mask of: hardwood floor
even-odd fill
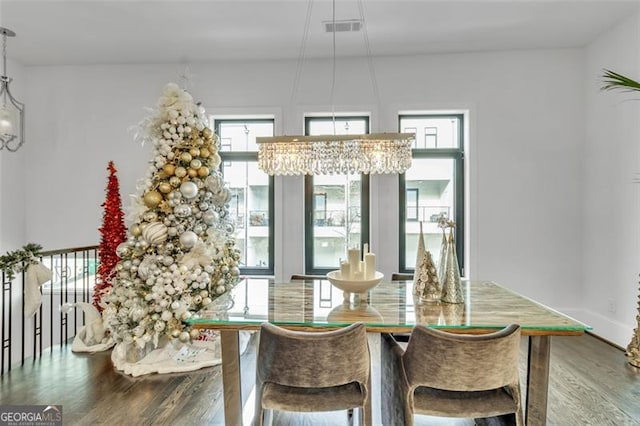
[[[95,354],[73,354],[70,345],[56,348],[34,361],[27,361],[24,367],[16,367],[0,379],[0,405],[49,404],[63,404],[64,425],[223,425],[222,392],[220,367],[213,367],[189,373],[144,376],[133,378],[115,371],[111,365],[110,352]],[[577,337],[553,337],[548,412],[548,424],[562,426],[603,425],[640,425],[640,370],[630,367],[621,351],[589,335]],[[342,412],[329,415],[287,415],[274,417],[274,424],[303,425],[319,420],[326,424],[346,424],[346,418]],[[243,388],[248,390],[254,379],[255,345],[251,345],[242,358]],[[474,423],[464,420],[448,420],[418,417],[416,425],[461,425]],[[524,378],[526,342],[523,338],[522,374]]]
[[[579,337],[552,338],[552,352],[550,378],[548,414],[548,423],[556,425],[640,425],[640,370],[628,364],[623,352],[592,336],[587,335]]]

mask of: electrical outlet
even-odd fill
[[[615,299],[608,299],[608,312],[611,313],[616,313],[617,308]]]

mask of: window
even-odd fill
[[[274,179],[257,168],[258,151],[255,137],[274,135],[274,119],[214,119],[214,129],[220,140],[221,170],[225,182],[230,188],[232,197],[229,203],[229,213],[235,221],[235,233],[236,243],[241,252],[241,273],[248,275],[272,275],[274,271],[274,231],[273,227]]]
[[[399,116],[400,132],[415,132],[416,140],[413,151],[412,166],[399,178],[400,210],[400,271],[411,272],[415,269],[417,247],[420,225],[422,221],[426,249],[432,253],[434,261],[439,259],[443,231],[437,225],[440,218],[452,219],[456,222],[455,236],[456,240],[456,249],[462,272],[464,263],[464,187],[463,114],[444,114],[416,115],[408,114]]]
[[[346,248],[360,247],[369,241],[369,175],[323,175],[305,176],[305,274],[322,274],[339,268],[340,259],[346,259]],[[369,117],[364,116],[335,117],[335,134],[362,134],[369,133]],[[305,135],[319,135],[334,134],[334,117],[305,117]]]
[[[425,127],[425,131],[424,148],[438,148],[438,142],[437,140],[438,136],[437,127]]]
[[[323,193],[314,193],[313,209],[314,215],[314,226],[325,226],[327,219],[327,192]]]
[[[406,212],[406,221],[419,221],[419,188],[406,188],[406,203],[407,207]]]

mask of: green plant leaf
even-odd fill
[[[629,92],[640,91],[640,83],[630,78],[610,70],[604,68],[604,73],[602,76],[604,85],[600,89],[609,91],[614,90],[619,90]]]

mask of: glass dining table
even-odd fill
[[[422,324],[456,333],[477,334],[491,332],[513,323],[520,324],[522,335],[529,338],[527,360],[526,425],[546,425],[551,336],[579,336],[591,327],[497,284],[487,281],[462,281],[465,303],[459,304],[437,303],[414,303],[411,281],[382,282],[367,293],[349,297],[326,280],[276,282],[271,279],[245,278],[231,291],[228,298],[222,298],[210,308],[193,317],[189,322],[194,328],[216,330],[220,331],[225,418],[225,425],[242,425],[241,371],[240,366],[239,332],[243,330],[259,330],[261,323],[269,322],[288,329],[308,331],[324,331],[345,326],[355,322],[366,323],[373,363],[380,366],[380,333],[410,333],[415,324]],[[373,424],[380,424],[379,402],[380,392],[380,372],[372,368]]]

